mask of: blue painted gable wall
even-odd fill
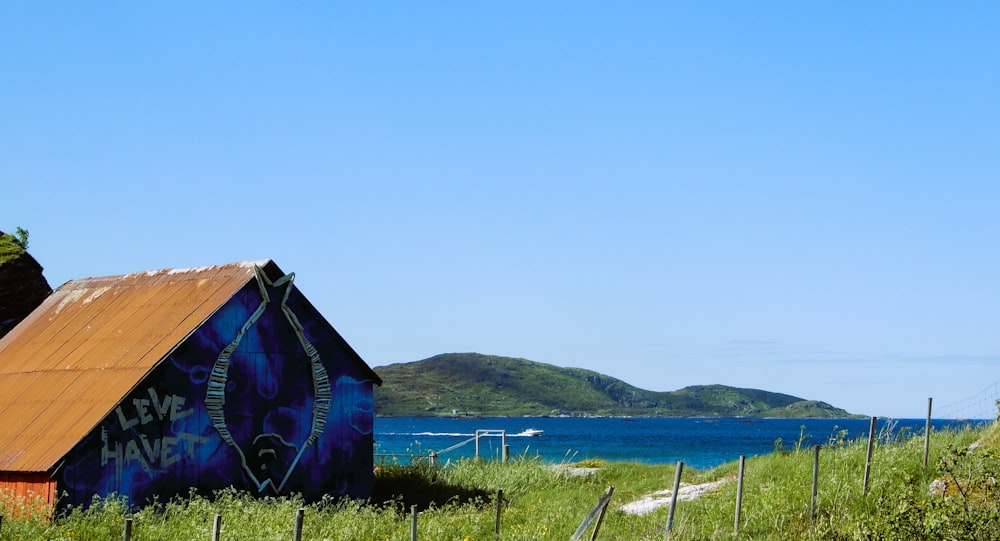
[[[88,505],[94,496],[123,495],[136,507],[157,498],[161,501],[195,490],[203,494],[229,486],[260,496],[300,494],[309,502],[328,494],[365,499],[373,489],[373,375],[336,331],[289,282],[272,284],[261,273],[187,338],[142,381],[92,432],[75,446],[56,473],[61,507]]]

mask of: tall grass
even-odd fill
[[[113,498],[98,500],[86,510],[74,509],[49,521],[43,514],[15,510],[16,500],[0,496],[0,513],[7,515],[0,531],[1,540],[120,540],[125,517],[133,518],[133,540],[169,541],[210,540],[214,516],[223,516],[222,540],[291,539],[297,509],[305,508],[304,540],[408,540],[410,535],[410,510],[416,505],[420,540],[493,540],[497,490],[503,490],[501,540],[568,539],[608,486],[616,489],[600,532],[600,539],[663,540],[668,507],[639,516],[624,513],[620,506],[672,485],[674,466],[627,463],[550,464],[535,458],[521,457],[505,463],[464,459],[442,467],[383,465],[376,472],[376,496],[369,502],[327,500],[307,505],[296,497],[255,499],[234,491],[223,491],[210,498],[197,495],[154,504],[131,514],[124,502]],[[991,443],[970,451],[970,443],[996,437],[990,431],[968,429],[938,432],[932,437],[930,467],[923,468],[923,438],[884,431],[879,437],[867,495],[862,486],[867,441],[847,439],[845,433],[832,434],[820,453],[818,512],[815,522],[810,515],[814,455],[809,441],[780,446],[773,454],[747,459],[739,539],[767,540],[960,539],[1000,539],[1000,514],[997,481],[1000,477],[1000,454]],[[696,500],[680,502],[675,513],[672,540],[734,539],[736,482],[732,481]],[[705,471],[684,470],[684,484],[736,478],[736,462]],[[928,488],[935,479],[949,481],[944,495],[930,495]],[[575,475],[581,465],[591,466],[587,475]]]

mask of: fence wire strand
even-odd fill
[[[952,403],[934,407],[933,417],[945,419],[995,419],[998,415],[998,400],[1000,400],[1000,381],[996,381],[970,397]]]

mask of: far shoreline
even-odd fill
[[[619,419],[627,420],[644,419],[684,419],[707,420],[742,420],[749,421],[769,419],[782,420],[853,420],[870,419],[871,416],[860,415],[825,417],[735,416],[697,416],[641,415],[608,415],[586,414],[546,415],[520,415],[486,414],[471,416],[412,414],[375,414],[374,418],[418,418],[422,419],[477,420],[493,418],[504,419]],[[951,421],[979,421],[992,419],[962,419],[932,418],[932,420]],[[885,417],[876,417],[880,419],[904,419],[909,420],[924,419],[920,417],[907,418]]]

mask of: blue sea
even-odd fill
[[[440,462],[476,455],[475,435],[478,430],[491,430],[498,434],[479,437],[480,457],[502,457],[503,441],[509,446],[511,457],[526,455],[554,463],[596,459],[611,461],[657,463],[675,463],[682,460],[689,467],[707,469],[738,459],[740,455],[749,457],[773,452],[779,439],[784,449],[792,449],[799,441],[804,446],[823,445],[846,430],[846,439],[868,438],[871,419],[758,419],[736,418],[569,418],[555,417],[533,418],[474,418],[376,417],[374,426],[375,455],[395,455],[401,463],[408,463],[411,455],[427,456],[431,451],[438,452]],[[876,434],[907,435],[924,435],[926,419],[879,420],[877,422]],[[934,430],[981,424],[989,421],[933,420]],[[539,436],[523,434],[526,429],[542,430]],[[440,452],[462,443],[466,443],[446,452]],[[393,458],[377,456],[376,460]]]

